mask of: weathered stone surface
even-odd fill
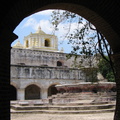
[[[60,68],[46,67],[30,66],[25,66],[15,65],[11,65],[11,79],[22,79],[20,78],[29,79],[59,79],[74,80],[85,80],[85,76],[82,70],[78,69],[70,69],[66,68],[68,69]]]
[[[24,45],[22,45],[19,41],[15,44],[11,50],[11,85],[13,85],[17,90],[17,99],[23,100],[25,98],[23,97],[28,98],[31,96],[33,96],[36,98],[47,98],[49,89],[52,86],[66,84],[72,84],[78,82],[86,81],[86,77],[87,75],[83,70],[83,69],[76,68],[76,64],[80,63],[81,59],[83,59],[82,56],[78,56],[78,58],[74,63],[74,57],[69,58],[68,60],[66,56],[67,54],[62,51],[58,51],[58,43],[57,45],[58,40],[57,37],[52,35],[46,34],[39,28],[37,32],[36,33],[32,33],[24,38]],[[38,95],[40,92],[40,97],[37,96],[31,95],[35,88],[32,88],[33,86],[39,89],[41,91],[35,94]],[[88,67],[89,65],[88,59],[84,59],[83,63],[80,66]],[[91,65],[94,66],[96,65],[96,59],[93,57],[92,59],[93,61]],[[30,91],[26,92],[27,86],[28,88],[31,84],[32,86]],[[28,96],[26,97],[26,93],[29,97]]]

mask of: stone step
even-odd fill
[[[100,113],[110,112],[114,112],[116,110],[113,108],[109,109],[105,109],[99,110],[84,110],[70,111],[66,111],[62,110],[64,111],[49,110],[18,110],[14,111],[16,110],[11,110],[11,113],[14,114],[23,113],[21,114],[27,113],[31,113],[29,114],[33,113],[37,113],[42,114],[42,113],[47,114],[87,114]]]
[[[81,102],[77,101],[79,102],[76,101],[74,102],[73,102],[65,104],[53,104],[56,105],[61,106],[59,105],[63,106],[61,105],[68,106],[78,106],[85,105],[83,106],[92,105],[99,105],[110,104],[115,105],[115,102],[90,102],[86,101],[82,102],[81,100]]]
[[[77,106],[79,105],[75,106],[25,106],[13,105],[12,104],[11,109],[16,110],[65,110],[63,111],[67,110],[65,111],[69,110],[70,111],[75,110],[73,111],[78,110],[91,110],[106,109],[110,109],[115,107],[115,105],[113,104],[104,104],[102,105],[81,105]]]

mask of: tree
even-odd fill
[[[112,73],[110,72],[106,77],[112,76],[114,75],[115,80],[117,84],[117,93],[116,104],[117,102],[114,118],[114,120],[119,119],[118,116],[119,118],[120,105],[119,107],[120,100],[119,91],[119,83],[118,79],[119,75],[117,72],[118,71],[116,66],[114,62],[111,57],[112,52],[113,53],[111,48],[103,34],[88,21],[87,21],[81,17],[80,18],[77,14],[69,12],[70,11],[66,11],[60,12],[58,9],[57,11],[53,11],[52,18],[51,20],[53,25],[55,29],[53,30],[57,30],[58,29],[58,25],[62,22],[69,22],[68,33],[64,36],[68,38],[69,38],[69,43],[72,43],[73,45],[73,51],[71,51],[71,54],[74,54],[76,59],[77,54],[84,55],[89,58],[91,58],[91,56],[94,56],[100,54],[105,61],[111,66]],[[74,20],[77,21],[76,29],[71,33],[70,32],[71,24]],[[92,33],[89,31],[92,31],[93,34],[89,34]]]
[[[98,64],[98,69],[99,71],[103,76],[105,78],[110,82],[115,82],[115,78],[110,65],[105,59],[101,58],[99,63]]]
[[[94,57],[101,55],[103,59],[107,60],[106,61],[110,66],[114,76],[115,76],[115,74],[114,65],[111,57],[112,51],[112,50],[109,44],[102,33],[93,25],[88,21],[86,20],[82,17],[74,13],[67,11],[56,10],[52,12],[51,17],[51,22],[54,27],[54,31],[58,30],[58,27],[60,23],[66,23],[67,25],[67,32],[64,36],[64,38],[66,38],[70,41],[67,43],[72,45],[72,49],[71,53],[67,56],[69,58],[74,55],[76,61],[78,55],[82,55],[83,57],[79,63],[83,64],[81,63],[85,60],[83,59],[88,59],[89,63],[90,63],[90,67],[92,68],[91,63],[93,61]],[[71,27],[74,22],[76,23],[76,27],[71,33]],[[110,76],[111,74],[107,75]],[[106,57],[107,56],[109,57]]]

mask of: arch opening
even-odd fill
[[[30,47],[29,46],[29,41],[27,39],[26,44],[26,48]]]
[[[26,87],[25,92],[25,99],[28,100],[36,99],[40,99],[40,88],[38,86],[34,85],[28,85],[30,86]]]
[[[61,61],[57,61],[57,66],[63,66],[63,65]]]
[[[10,100],[17,100],[17,89],[12,85],[10,85]]]
[[[50,40],[46,39],[45,42],[45,47],[50,47]]]
[[[58,91],[55,86],[56,85],[51,85],[48,89],[48,96],[50,96],[54,95],[58,93]]]

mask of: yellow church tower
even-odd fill
[[[58,50],[58,40],[57,36],[53,35],[47,34],[43,31],[42,32],[41,27],[38,27],[38,29],[35,33],[31,33],[27,36],[24,37],[24,42],[23,49],[31,49],[35,50],[48,51],[57,52]]]

